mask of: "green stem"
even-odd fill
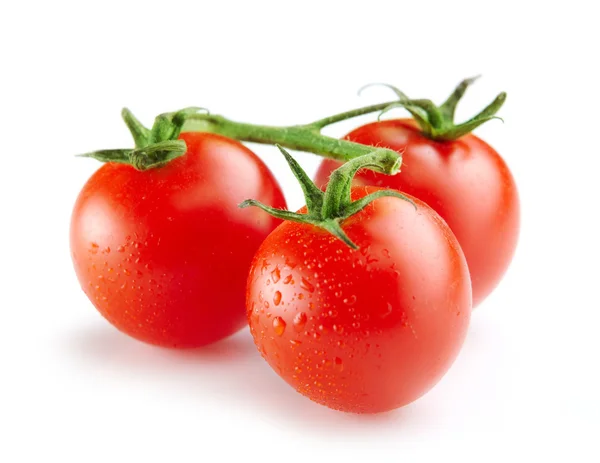
[[[371,151],[367,154],[349,161],[333,171],[330,177],[329,184],[323,197],[322,216],[328,218],[334,218],[343,216],[348,206],[352,203],[351,196],[352,181],[356,173],[361,169],[367,168],[388,175],[394,175],[399,172],[400,168],[401,160],[397,153],[389,153],[388,150],[384,150],[377,148],[371,148]]]
[[[313,122],[307,125],[315,128],[319,130],[329,125],[362,115],[383,110],[387,107],[394,102],[388,102],[386,103],[376,104],[348,111],[327,117]]]
[[[214,133],[242,141],[266,144],[276,144],[289,149],[309,152],[342,161],[347,161],[374,151],[372,147],[349,141],[338,139],[321,134],[320,130],[325,126],[351,118],[385,109],[395,102],[387,102],[356,109],[338,114],[304,125],[282,127],[250,124],[233,121],[222,116],[207,114],[187,114],[181,131],[200,131]]]
[[[368,204],[382,197],[396,197],[410,202],[416,207],[413,201],[398,191],[388,190],[381,190],[370,194],[356,201],[352,201],[351,194],[351,186],[354,175],[362,168],[368,168],[387,175],[395,175],[399,170],[401,161],[399,155],[393,151],[379,148],[372,148],[369,153],[354,159],[344,164],[333,172],[325,192],[320,190],[301,167],[285,149],[278,145],[288,164],[301,186],[306,200],[307,212],[303,214],[274,208],[252,199],[247,200],[238,205],[242,208],[253,206],[258,207],[273,216],[284,220],[308,224],[324,229],[354,249],[358,248],[347,235],[342,228],[343,221],[364,209]]]
[[[122,116],[131,132],[136,145],[136,149],[101,150],[82,155],[94,158],[103,162],[116,162],[129,164],[139,170],[163,166],[171,160],[182,155],[186,152],[185,142],[177,139],[182,131],[195,131],[215,133],[237,140],[266,144],[274,144],[296,150],[309,152],[342,161],[348,161],[372,152],[372,147],[327,136],[320,133],[321,129],[331,124],[362,115],[383,110],[395,102],[387,102],[348,111],[315,121],[309,124],[281,127],[243,123],[230,120],[222,116],[209,114],[205,108],[191,107],[174,112],[161,114],[157,116],[151,130],[144,127],[127,108],[123,109]],[[378,149],[392,156],[399,157],[398,153],[390,149]]]

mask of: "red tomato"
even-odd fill
[[[413,120],[388,120],[365,125],[351,132],[344,138],[363,144],[389,148],[403,152],[402,172],[394,176],[388,176],[364,170],[355,177],[355,184],[373,185],[396,189],[421,199],[442,216],[456,235],[468,262],[473,287],[473,306],[477,305],[492,292],[509,266],[517,244],[519,228],[519,201],[515,182],[506,164],[494,149],[476,136],[469,134],[455,141],[437,142],[424,137]],[[319,186],[325,185],[331,172],[341,164],[331,160],[325,160],[319,167],[315,182]]]
[[[238,142],[218,135],[202,133],[184,133],[179,137],[187,143],[188,153],[159,168],[139,171],[128,165],[109,163],[100,168],[84,186],[74,207],[71,226],[71,249],[76,272],[83,290],[103,316],[120,330],[140,340],[153,344],[172,347],[196,347],[216,341],[237,331],[245,325],[244,297],[247,275],[253,255],[263,240],[281,221],[260,210],[241,210],[236,206],[247,197],[259,197],[263,201],[285,209],[284,197],[274,177],[255,154]]]
[[[342,224],[342,228],[360,249],[355,251],[327,232],[312,225],[286,221],[267,237],[256,254],[249,274],[246,305],[250,327],[256,344],[265,359],[284,380],[310,399],[334,409],[359,413],[373,413],[394,409],[415,400],[431,388],[449,368],[457,355],[465,337],[470,317],[471,303],[471,287],[466,261],[455,237],[443,220],[427,204],[415,199],[418,210],[409,202],[395,197],[379,198]],[[354,187],[352,194],[357,199],[378,189],[371,187]]]

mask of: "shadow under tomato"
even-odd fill
[[[354,434],[390,432],[389,422],[396,422],[393,430],[398,431],[398,422],[410,427],[415,415],[420,415],[418,422],[430,414],[427,410],[411,405],[395,411],[373,415],[357,415],[338,412],[312,402],[295,391],[280,378],[260,356],[247,329],[214,344],[198,349],[180,350],[155,347],[133,340],[109,326],[96,326],[76,333],[64,344],[68,354],[87,371],[97,374],[99,370],[115,377],[115,381],[129,381],[132,375],[148,380],[149,385],[156,381],[165,394],[188,394],[193,398],[202,396],[221,401],[229,407],[236,404],[269,421],[286,424],[301,431],[341,437]]]

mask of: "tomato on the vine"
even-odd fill
[[[413,401],[429,390],[444,374],[456,358],[465,337],[471,313],[471,288],[467,264],[456,238],[436,212],[419,200],[372,187],[354,187],[351,191],[352,203],[343,204],[337,209],[342,214],[370,195],[379,195],[352,215],[318,217],[317,209],[327,210],[313,190],[312,206],[295,213],[270,212],[287,219],[267,237],[256,253],[248,279],[247,300],[247,315],[255,342],[262,355],[276,372],[298,391],[314,401],[337,410],[360,413],[373,413],[391,410]]]
[[[285,201],[280,188],[272,174],[255,154],[235,140],[208,133],[184,133],[178,138],[186,142],[187,152],[161,166],[141,171],[126,163],[109,162],[100,168],[83,187],[73,210],[70,238],[73,262],[82,288],[101,314],[118,329],[140,340],[157,345],[173,347],[196,347],[216,341],[237,331],[245,325],[245,283],[253,255],[263,240],[281,222],[262,211],[242,212],[236,205],[251,195],[285,209]],[[99,158],[107,152],[99,152]]]
[[[376,186],[396,189],[421,199],[436,211],[448,224],[456,236],[463,250],[468,263],[472,281],[474,307],[482,302],[497,285],[511,262],[517,243],[519,231],[519,201],[516,184],[510,171],[505,162],[495,150],[481,139],[464,131],[490,118],[489,114],[464,129],[448,123],[448,130],[425,134],[424,130],[430,122],[421,120],[418,125],[413,119],[388,120],[367,124],[352,131],[343,138],[358,143],[397,150],[403,157],[402,172],[395,176],[387,176],[366,170],[355,176],[355,184]],[[319,186],[326,185],[331,172],[340,165],[337,161],[327,159],[322,162],[316,174],[315,183]]]

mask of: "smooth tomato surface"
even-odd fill
[[[180,136],[188,145],[187,153],[162,167],[141,172],[128,165],[108,163],[101,167],[84,186],[76,202],[72,217],[70,238],[73,262],[82,288],[101,314],[120,330],[142,341],[169,347],[196,347],[218,340],[239,330],[245,323],[244,297],[247,275],[253,255],[261,243],[280,221],[259,210],[241,210],[236,206],[246,198],[255,198],[278,207],[286,207],[280,188],[271,173],[255,154],[238,142],[218,135],[197,133],[185,133]]]
[[[519,202],[517,190],[513,177],[504,161],[493,148],[474,135],[467,135],[453,142],[436,142],[423,137],[413,120],[390,120],[365,125],[349,133],[345,138],[359,143],[389,148],[403,152],[402,172],[394,176],[387,176],[369,171],[360,172],[355,178],[357,184],[382,186],[399,190],[421,199],[442,216],[456,235],[466,257],[472,278],[473,306],[477,305],[489,295],[499,282],[509,265],[517,245],[519,229]],[[315,183],[319,186],[325,185],[332,170],[338,167],[339,163],[326,159],[319,167]]]
[[[416,199],[418,209],[403,199],[386,197],[375,201],[342,224],[343,229],[361,249],[355,251],[327,232],[313,226],[286,221],[267,237],[256,254],[248,280],[247,311],[250,327],[256,344],[265,359],[284,380],[310,399],[334,409],[359,413],[373,413],[394,409],[415,400],[431,388],[452,364],[464,340],[471,313],[471,285],[466,261],[455,237],[443,220],[428,206]],[[355,187],[352,192],[355,199],[378,189],[371,187]]]

